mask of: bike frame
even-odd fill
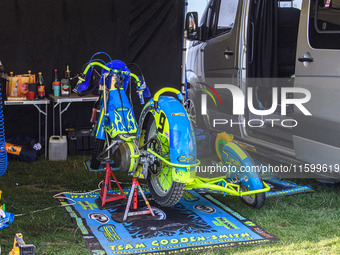
[[[166,157],[158,154],[150,149],[146,151],[161,160],[165,164],[172,168],[172,179],[174,181],[186,184],[186,189],[209,189],[236,196],[252,195],[270,190],[270,187],[265,183],[255,178],[255,185],[247,185],[249,190],[242,191],[239,184],[228,182],[227,177],[223,177],[209,179],[196,177],[194,173],[195,167],[200,165],[200,161],[196,158],[196,142],[193,128],[186,110],[183,105],[183,96],[179,90],[172,88],[163,88],[156,93],[148,102],[144,107],[137,126],[132,108],[126,95],[124,89],[112,87],[106,93],[107,87],[104,80],[104,84],[102,87],[103,92],[100,98],[101,109],[96,128],[95,138],[105,140],[105,131],[112,139],[119,135],[130,133],[136,133],[136,136],[130,136],[129,141],[135,140],[140,144],[143,137],[143,124],[147,117],[153,117],[157,126],[159,138],[167,141],[169,145],[169,153]],[[98,66],[107,71],[107,75],[119,74],[128,75],[136,80],[137,84],[137,91],[141,84],[141,80],[134,74],[127,71],[120,72],[105,65],[99,62],[89,63],[83,73],[86,77],[87,72],[91,66]],[[125,108],[128,113],[127,119],[129,128],[127,130],[119,129],[123,116],[116,112],[110,109]],[[162,95],[167,92],[174,93],[178,96],[178,100],[170,96]],[[119,96],[122,100],[108,100]],[[140,155],[135,154],[132,158],[138,158]],[[142,97],[142,93],[138,92],[139,96]]]

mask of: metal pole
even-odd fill
[[[134,191],[136,187],[135,184],[133,184],[128,198],[128,202],[124,213],[123,221],[126,221],[129,211],[131,204],[132,199]]]
[[[52,104],[53,110],[53,117],[52,115],[53,119],[53,135],[55,135],[55,102],[53,98],[53,106]]]
[[[61,137],[62,135],[62,120],[61,105],[62,104],[60,101],[59,108],[59,118],[60,130],[59,133]]]
[[[107,105],[106,90],[106,80],[107,74],[106,72],[103,76],[103,96],[104,112],[105,117],[107,113],[107,107],[106,103]]]
[[[39,133],[38,140],[41,145],[42,144],[41,139],[41,115],[40,111],[38,111],[39,121],[38,119],[39,124],[38,131],[39,129]],[[38,105],[39,109],[41,109],[40,106],[41,105]]]
[[[186,101],[187,93],[186,74],[186,55],[187,51],[186,44],[187,44],[186,40],[184,36],[185,23],[186,19],[187,8],[188,4],[188,0],[184,0],[184,17],[182,33],[182,57],[181,76],[181,91],[184,96],[184,102]]]
[[[48,136],[47,132],[48,130],[47,126],[48,124],[48,105],[46,102],[45,107],[45,114],[46,112],[45,119],[45,158],[47,158],[47,148],[48,142],[47,144]]]

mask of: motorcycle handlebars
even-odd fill
[[[95,62],[90,62],[86,67],[84,71],[78,77],[78,83],[84,82],[88,71],[89,71],[90,67],[94,66],[98,66],[105,70],[106,70],[110,73],[115,74],[120,74],[127,75],[131,77],[136,81],[137,85],[137,93],[139,97],[141,104],[144,104],[144,99],[143,92],[146,87],[145,82],[140,79],[137,75],[128,71],[122,71],[117,69],[113,69],[109,67],[108,67],[103,64],[99,62],[93,61]]]

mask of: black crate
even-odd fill
[[[70,128],[65,130],[67,135],[68,149],[68,155],[72,156],[73,155],[78,155],[91,154],[92,150],[94,147],[94,142],[95,138],[92,134],[92,129],[86,128],[80,128],[78,129]]]

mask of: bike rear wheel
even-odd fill
[[[158,204],[165,207],[170,207],[174,205],[179,201],[182,196],[184,189],[185,184],[173,181],[172,174],[172,167],[168,165],[163,162],[154,163],[160,165],[159,169],[151,167],[148,173],[147,180],[150,191],[153,197]],[[162,149],[156,149],[152,142],[147,146],[157,153],[161,152],[162,156],[166,159],[170,160],[170,153],[168,140],[158,135],[157,124],[152,116],[146,120],[145,126],[146,130],[145,137],[145,141],[148,141],[153,138],[158,140],[157,142]]]

